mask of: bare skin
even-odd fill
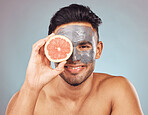
[[[28,66],[26,73],[26,78],[24,83],[20,91],[15,94],[10,101],[7,108],[6,115],[143,115],[138,98],[136,92],[134,88],[131,84],[126,78],[119,76],[112,76],[107,74],[99,73],[92,73],[86,81],[81,84],[77,86],[72,86],[65,82],[59,75],[60,73],[64,71],[64,66],[66,62],[61,62],[57,68],[53,70],[50,66],[50,62],[47,59],[44,54],[43,48],[46,41],[53,35],[47,36],[47,38],[40,40],[36,43],[33,46],[31,57]],[[97,46],[96,59],[100,58],[103,47],[101,40]],[[78,23],[81,25],[86,25],[91,27],[91,25],[87,23]],[[81,71],[84,72],[86,71]]]

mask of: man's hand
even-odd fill
[[[47,37],[36,42],[32,47],[32,51],[30,60],[28,66],[26,74],[26,78],[25,83],[26,84],[30,87],[34,89],[40,90],[41,89],[49,82],[64,70],[64,63],[65,65],[66,61],[60,63],[58,67],[54,69],[51,68],[51,63],[46,57],[44,53],[44,46],[48,39],[51,39],[49,38],[55,35],[53,34],[52,34],[48,36]]]
[[[34,113],[35,106],[38,98],[38,96],[42,88],[54,78],[60,74],[64,69],[64,63],[65,65],[66,61],[60,63],[57,68],[53,69],[51,67],[51,63],[46,57],[44,53],[44,46],[48,39],[54,35],[53,33],[45,38],[38,41],[33,45],[32,50],[31,56],[26,73],[26,78],[24,83],[19,92],[16,93],[13,97],[9,103],[7,108],[6,115],[33,115]]]

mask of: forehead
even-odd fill
[[[57,27],[56,28],[54,31],[55,34],[57,30],[61,28],[66,27],[72,25],[86,26],[89,27],[95,32],[95,31],[91,25],[90,23],[84,22],[70,22],[72,23],[63,24]]]
[[[57,28],[56,29],[54,33],[59,35],[63,35],[69,38],[71,41],[76,42],[85,40],[90,41],[93,39],[94,39],[95,34],[95,30],[92,28],[91,24],[85,23],[69,23],[71,24],[66,24],[61,26]]]

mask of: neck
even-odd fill
[[[81,84],[77,86],[72,86],[65,82],[61,77],[57,77],[58,81],[57,87],[56,88],[56,92],[59,97],[63,99],[67,99],[66,100],[68,99],[72,101],[77,101],[85,99],[89,94],[91,90],[92,86],[93,78],[93,74],[91,74],[91,75],[86,81]]]

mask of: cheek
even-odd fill
[[[92,50],[88,51],[81,51],[80,56],[81,54],[81,62],[86,64],[91,63],[95,61],[95,52]]]

